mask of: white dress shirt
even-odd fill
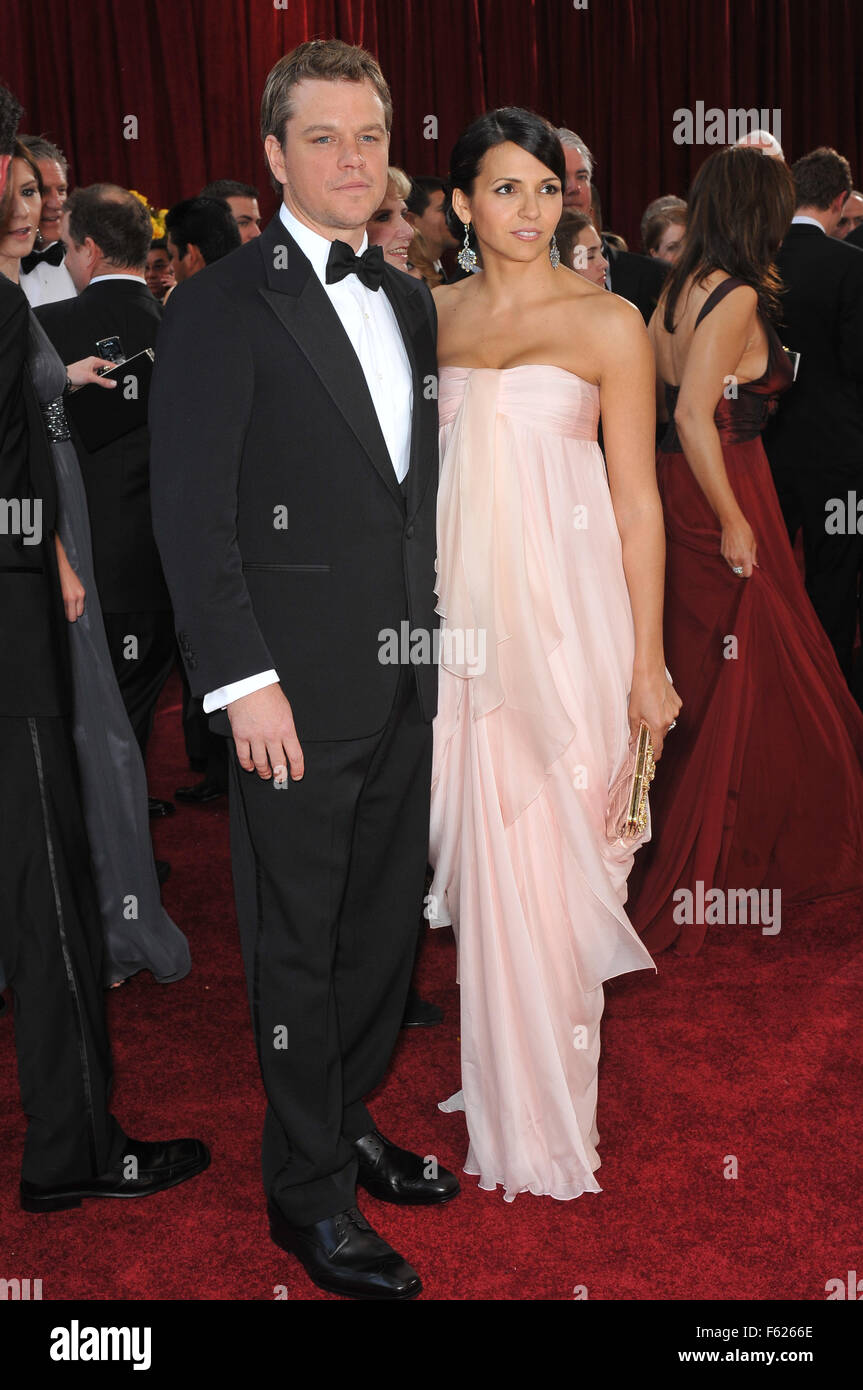
[[[825,230],[821,222],[814,218],[804,215],[795,215],[792,219],[791,225],[800,224],[815,226],[826,235]]]
[[[369,290],[354,273],[333,284],[326,283],[326,266],[332,242],[300,222],[283,203],[278,213],[284,225],[311,265],[335,310],[360,363],[397,479],[401,482],[409,469],[413,396],[411,366],[394,311],[383,290]],[[208,713],[279,680],[277,672],[270,669],[205,694],[203,704],[204,712]],[[358,255],[366,250],[369,240],[364,232]]]
[[[64,260],[57,267],[45,262],[38,263],[35,268],[26,274],[19,273],[19,283],[32,308],[76,297],[77,292]]]

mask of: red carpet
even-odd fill
[[[425,1299],[568,1300],[584,1287],[590,1300],[771,1299],[825,1300],[825,1282],[863,1268],[861,1154],[863,1087],[860,1060],[863,898],[846,899],[784,916],[779,937],[762,937],[754,927],[716,927],[699,957],[660,956],[658,976],[628,976],[607,989],[598,1114],[603,1192],[567,1203],[521,1195],[510,1205],[463,1175],[463,1195],[439,1211],[399,1209],[361,1198],[368,1217],[422,1273]],[[74,1212],[28,1217],[16,1205],[23,1125],[17,1089],[10,1017],[0,1020],[0,1194],[4,1250],[0,1277],[42,1278],[44,1299],[271,1299],[280,1284],[292,1299],[325,1299],[296,1263],[269,1242],[259,1171],[259,1137],[263,1108],[234,921],[224,802],[211,807],[184,809],[155,828],[156,851],[174,867],[164,893],[167,908],[190,937],[194,970],[183,983],[160,987],[144,974],[108,996],[116,1072],[114,1110],[130,1134],[143,1138],[194,1133],[211,1145],[213,1166],[189,1184],[140,1202],[89,1202]],[[438,931],[427,943],[421,973],[422,992],[446,1008],[444,1025],[402,1036],[388,1080],[371,1106],[384,1133],[458,1170],[467,1150],[463,1115],[445,1116],[435,1106],[458,1085],[458,1006],[453,938]],[[172,682],[161,705],[151,752],[151,790],[165,797],[189,779],[179,729],[178,682]],[[729,1155],[737,1158],[738,1178],[725,1178]]]

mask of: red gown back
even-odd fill
[[[666,386],[671,423],[658,453],[657,471],[666,524],[665,652],[683,709],[667,739],[651,793],[652,841],[640,851],[629,884],[628,914],[648,947],[656,952],[675,944],[683,954],[698,951],[709,928],[698,916],[722,923],[730,890],[781,890],[781,906],[863,889],[863,715],[853,699],[810,602],[789,542],[760,435],[780,393],[792,385],[793,370],[774,328],[765,322],[769,351],[766,373],[720,400],[715,417],[728,479],[757,541],[757,567],[748,580],[734,574],[720,553],[721,529],[685,458],[672,422],[678,387]],[[730,276],[708,296],[695,326],[742,280]]]

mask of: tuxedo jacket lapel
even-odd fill
[[[306,257],[291,237],[277,213],[258,242],[262,257],[266,284],[260,292],[307,359],[358,440],[399,508],[404,505],[396,476],[360,363],[335,310]]]
[[[419,282],[414,283],[402,272],[386,268],[382,288],[386,294],[396,316],[411,366],[413,389],[413,403],[411,429],[410,463],[406,483],[408,519],[414,515],[419,506],[430,476],[429,456],[420,447],[423,436],[423,422],[427,415],[436,440],[435,395],[427,395],[429,384],[421,375],[420,361],[432,362],[436,361],[436,347],[431,332],[428,316],[418,291]]]

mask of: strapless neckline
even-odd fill
[[[592,390],[599,391],[598,385],[588,381],[577,374],[552,364],[533,363],[516,364],[506,368],[480,367],[471,367],[458,364],[447,364],[439,368],[439,372],[448,371],[468,373],[479,371],[497,372],[501,374],[529,369],[558,372],[577,381]]]

